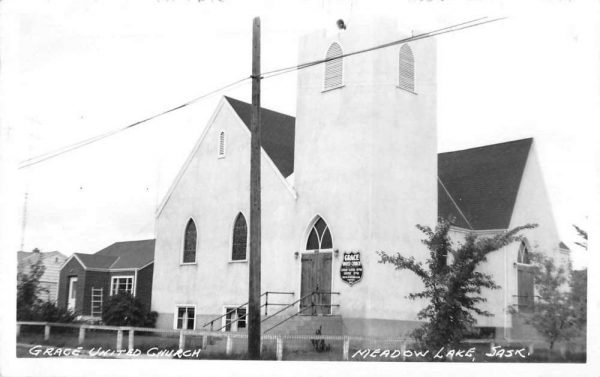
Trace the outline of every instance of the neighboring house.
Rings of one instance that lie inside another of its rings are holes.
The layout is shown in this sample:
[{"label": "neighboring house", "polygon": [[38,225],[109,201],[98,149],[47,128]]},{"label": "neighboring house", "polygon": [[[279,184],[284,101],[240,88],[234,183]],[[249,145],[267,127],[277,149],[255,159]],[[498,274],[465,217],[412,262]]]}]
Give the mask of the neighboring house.
[{"label": "neighboring house", "polygon": [[38,297],[44,301],[55,302],[57,297],[59,278],[59,272],[62,265],[68,257],[57,251],[47,252],[41,252],[36,247],[32,252],[18,251],[18,273],[29,273],[30,266],[38,260],[41,259],[43,264],[45,267],[44,273],[40,279],[40,287],[43,289]]},{"label": "neighboring house", "polygon": [[[408,300],[408,294],[422,289],[422,283],[414,274],[379,263],[378,251],[397,252],[422,261],[429,255],[416,224],[434,226],[438,216],[455,218],[452,237],[459,241],[469,231],[488,236],[515,226],[536,222],[540,226],[524,233],[526,240],[493,252],[483,269],[489,271],[502,289],[484,292],[488,300],[485,306],[495,316],[481,319],[478,325],[498,337],[517,337],[508,308],[511,304],[527,308],[533,295],[528,253],[536,247],[553,255],[560,254],[558,237],[532,138],[447,153],[437,154],[436,105],[437,100],[435,39],[431,38],[377,50],[343,59],[342,54],[387,41],[390,35],[410,35],[410,30],[399,33],[395,24],[382,22],[374,29],[355,27],[330,33],[316,32],[300,40],[299,62],[330,58],[326,64],[298,70],[297,118],[266,109],[262,109],[261,194],[262,200],[261,235],[261,292],[287,292],[291,295],[268,295],[269,303],[297,303],[262,325],[263,332],[278,321],[297,314],[317,314],[311,318],[294,318],[271,331],[313,333],[322,325],[324,334],[401,337],[420,324],[416,315],[425,302]],[[248,286],[250,131],[251,105],[224,96],[157,211],[155,264],[152,309],[158,312],[158,327],[199,329],[214,319],[213,328],[232,331],[244,329]],[[270,314],[282,308],[266,306]],[[349,266],[362,267],[349,274]]]},{"label": "neighboring house", "polygon": [[152,291],[152,281],[155,239],[148,240],[117,242],[93,254],[74,253],[65,263],[60,271],[60,278],[58,300],[58,305],[73,310],[83,316],[100,317],[103,302],[111,295],[124,291],[129,292],[141,301],[148,310],[150,306]]}]

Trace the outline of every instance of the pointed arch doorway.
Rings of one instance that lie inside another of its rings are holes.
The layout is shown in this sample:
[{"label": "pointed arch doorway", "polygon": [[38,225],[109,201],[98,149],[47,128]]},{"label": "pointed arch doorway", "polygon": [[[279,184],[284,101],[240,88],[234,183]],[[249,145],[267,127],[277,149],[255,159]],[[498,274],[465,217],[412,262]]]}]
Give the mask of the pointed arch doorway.
[{"label": "pointed arch doorway", "polygon": [[301,264],[301,297],[305,297],[300,303],[300,311],[306,315],[326,315],[331,314],[331,298],[332,268],[332,252],[333,250],[331,233],[326,223],[321,217],[317,217],[308,235],[305,252],[302,253]]}]

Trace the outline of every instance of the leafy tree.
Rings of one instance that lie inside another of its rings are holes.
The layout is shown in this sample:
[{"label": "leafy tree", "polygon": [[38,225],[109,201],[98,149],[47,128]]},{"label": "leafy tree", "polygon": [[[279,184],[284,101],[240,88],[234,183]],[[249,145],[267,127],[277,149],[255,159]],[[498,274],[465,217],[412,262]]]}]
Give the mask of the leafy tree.
[{"label": "leafy tree", "polygon": [[110,296],[109,300],[104,303],[102,310],[102,319],[105,325],[125,326],[148,327],[154,327],[158,313],[154,312],[148,312],[144,307],[141,301],[127,292],[119,292],[118,294]]},{"label": "leafy tree", "polygon": [[37,258],[32,263],[29,259],[19,267],[17,277],[17,320],[34,320],[33,315],[35,306],[40,304],[41,302],[39,295],[47,290],[40,286],[40,279],[45,271],[45,267],[41,258]]},{"label": "leafy tree", "polygon": [[[571,303],[574,309],[575,321],[576,325],[584,340],[586,339],[587,321],[587,268],[580,270],[572,270],[570,276]],[[582,239],[582,242],[577,242],[576,244],[587,250],[587,244],[588,236],[587,231],[584,230],[575,225],[573,225],[579,235]]]},{"label": "leafy tree", "polygon": [[568,272],[569,266],[558,266],[553,258],[540,252],[530,253],[533,266],[534,282],[536,293],[536,298],[533,313],[518,313],[515,308],[511,308],[512,312],[521,315],[526,323],[534,327],[537,331],[548,342],[551,352],[557,341],[569,340],[577,334],[577,320],[572,298],[572,292],[564,287],[568,282]]},{"label": "leafy tree", "polygon": [[579,235],[583,240],[582,242],[576,242],[576,244],[587,250],[588,233],[584,230],[576,225],[573,225]]},{"label": "leafy tree", "polygon": [[22,321],[64,322],[73,322],[76,317],[75,313],[67,309],[60,308],[53,302],[45,302],[40,299],[40,294],[47,293],[47,289],[40,285],[40,279],[46,270],[41,257],[37,257],[32,263],[30,259],[19,267],[17,278],[17,320]]},{"label": "leafy tree", "polygon": [[[455,247],[449,237],[450,221],[440,219],[434,230],[426,226],[416,225],[426,235],[422,242],[429,248],[429,255],[425,263],[416,261],[414,257],[407,258],[398,253],[391,255],[379,250],[380,262],[393,264],[396,270],[409,270],[420,278],[425,287],[423,291],[410,293],[408,298],[412,300],[423,299],[429,300],[427,306],[418,312],[418,319],[426,321],[421,327],[413,331],[411,335],[422,345],[430,349],[438,349],[443,346],[456,347],[471,331],[476,321],[473,314],[488,316],[493,314],[479,308],[479,304],[485,302],[486,298],[481,296],[482,289],[496,289],[500,288],[493,280],[491,275],[477,271],[477,267],[486,261],[486,255],[522,238],[517,234],[523,230],[535,227],[535,225],[528,225],[515,228],[492,237],[479,237],[472,233],[467,235],[463,243]],[[452,263],[447,263],[448,256],[452,256]]]}]

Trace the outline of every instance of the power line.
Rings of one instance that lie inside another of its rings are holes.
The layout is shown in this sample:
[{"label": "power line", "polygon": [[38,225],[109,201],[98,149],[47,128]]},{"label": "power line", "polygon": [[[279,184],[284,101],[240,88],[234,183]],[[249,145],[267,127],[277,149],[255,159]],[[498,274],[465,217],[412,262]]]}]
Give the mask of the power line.
[{"label": "power line", "polygon": [[147,122],[151,120],[188,106],[217,93],[242,83],[251,77],[246,77],[209,92],[195,98],[182,104],[164,111],[151,116],[142,120],[130,124],[124,127],[104,133],[58,149],[23,161],[19,166],[20,169],[34,165],[90,144],[101,140],[118,133]]},{"label": "power line", "polygon": [[[427,38],[447,33],[483,25],[505,19],[505,17],[484,21],[487,17],[480,18],[471,20],[402,39],[368,48],[329,58],[317,60],[262,73],[261,77],[265,79],[291,72],[307,68],[334,60],[373,51],[384,48],[400,44]],[[136,126],[147,122],[158,117],[188,106],[198,101],[242,83],[252,77],[248,76],[202,95],[195,98],[180,105],[123,127],[58,149],[26,160],[19,165],[19,169],[31,166],[80,148]]]},{"label": "power line", "polygon": [[266,72],[262,74],[264,78],[268,78],[294,71],[303,69],[338,59],[373,51],[380,49],[389,47],[400,44],[418,40],[428,38],[447,33],[461,30],[494,22],[505,19],[505,17],[479,22],[489,17],[483,17],[456,24],[424,33],[390,42],[380,45],[352,52],[338,56],[317,60]]}]

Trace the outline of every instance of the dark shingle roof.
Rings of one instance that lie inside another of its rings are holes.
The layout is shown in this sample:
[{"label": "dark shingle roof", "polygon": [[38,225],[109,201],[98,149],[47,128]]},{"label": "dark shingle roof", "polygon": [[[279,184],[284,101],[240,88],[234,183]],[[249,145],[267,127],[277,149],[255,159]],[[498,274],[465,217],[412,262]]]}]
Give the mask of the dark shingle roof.
[{"label": "dark shingle roof", "polygon": [[101,250],[94,254],[87,254],[75,253],[84,264],[88,268],[117,269],[131,269],[140,268],[148,264],[153,261],[155,241],[154,239],[148,240],[117,242]]},{"label": "dark shingle roof", "polygon": [[[480,230],[499,229],[508,229],[524,169],[533,139],[528,138],[519,140],[463,150],[438,154],[438,216],[445,218],[452,217],[455,225],[463,228]],[[262,108],[261,116],[262,122],[262,146],[285,178],[293,173],[294,159],[295,118],[281,113]],[[225,97],[249,129],[252,105],[229,97]]]},{"label": "dark shingle roof", "polygon": [[[294,165],[295,118],[291,116],[263,108],[261,108],[261,143],[263,148],[285,178],[293,173]],[[251,105],[247,103],[225,96],[225,98],[231,105],[238,115],[249,129],[251,121]]]},{"label": "dark shingle roof", "polygon": [[[474,229],[505,229],[509,227],[512,214],[524,169],[533,139],[530,138],[458,151],[438,154],[438,176],[458,206]],[[451,215],[458,220],[462,220],[460,215],[442,188],[438,184],[438,215],[444,217]],[[464,223],[455,225],[463,227]]]}]

